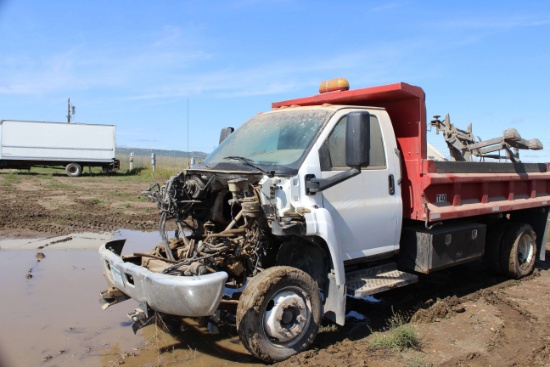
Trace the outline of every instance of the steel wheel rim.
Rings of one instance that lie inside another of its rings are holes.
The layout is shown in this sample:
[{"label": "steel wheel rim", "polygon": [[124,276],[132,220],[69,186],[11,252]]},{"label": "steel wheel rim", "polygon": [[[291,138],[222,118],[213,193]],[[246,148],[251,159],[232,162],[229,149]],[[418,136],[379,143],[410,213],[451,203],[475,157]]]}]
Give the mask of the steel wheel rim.
[{"label": "steel wheel rim", "polygon": [[301,289],[294,287],[287,287],[280,290],[273,295],[266,304],[266,308],[263,320],[263,327],[266,335],[274,345],[289,346],[299,340],[304,331],[307,330],[311,322],[312,315],[311,310],[311,303],[305,296]]},{"label": "steel wheel rim", "polygon": [[532,260],[534,256],[534,245],[531,236],[527,235],[523,235],[520,239],[518,243],[517,252],[517,257],[520,267],[528,267]]}]

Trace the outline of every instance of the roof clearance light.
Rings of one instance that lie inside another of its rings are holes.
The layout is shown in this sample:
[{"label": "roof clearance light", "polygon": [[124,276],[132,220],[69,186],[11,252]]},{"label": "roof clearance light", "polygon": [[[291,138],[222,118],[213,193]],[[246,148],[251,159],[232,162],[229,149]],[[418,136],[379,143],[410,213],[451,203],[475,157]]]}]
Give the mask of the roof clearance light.
[{"label": "roof clearance light", "polygon": [[349,90],[349,83],[347,79],[345,78],[337,78],[328,80],[322,82],[319,88],[319,93],[326,93],[336,91],[345,91]]}]

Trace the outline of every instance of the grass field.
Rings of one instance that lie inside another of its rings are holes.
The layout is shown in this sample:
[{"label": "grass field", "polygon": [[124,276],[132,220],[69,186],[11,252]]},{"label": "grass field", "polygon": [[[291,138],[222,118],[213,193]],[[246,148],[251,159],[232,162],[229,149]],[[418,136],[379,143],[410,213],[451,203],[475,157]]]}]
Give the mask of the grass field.
[{"label": "grass field", "polygon": [[[193,152],[188,156],[187,152],[175,151],[155,151],[155,169],[153,170],[150,150],[140,149],[131,150],[129,149],[117,149],[116,158],[120,160],[120,170],[113,175],[117,176],[134,177],[139,180],[141,177],[145,180],[156,179],[166,179],[179,173],[190,166],[190,156],[197,162],[202,161],[206,155],[205,153]],[[36,166],[30,170],[6,169],[0,172],[5,173],[3,186],[7,186],[13,183],[17,183],[17,175],[38,174],[47,176],[60,175],[65,175],[65,168],[60,166],[53,168]],[[91,176],[103,175],[102,171],[100,167],[83,167],[82,176]],[[133,159],[133,168],[130,172],[130,152],[134,152]]]}]

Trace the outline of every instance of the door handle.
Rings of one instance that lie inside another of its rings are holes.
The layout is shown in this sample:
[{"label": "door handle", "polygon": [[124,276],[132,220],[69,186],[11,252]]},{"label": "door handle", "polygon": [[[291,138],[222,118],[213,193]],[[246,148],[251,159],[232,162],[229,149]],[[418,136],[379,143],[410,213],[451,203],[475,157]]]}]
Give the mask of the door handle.
[{"label": "door handle", "polygon": [[390,195],[394,195],[395,193],[395,181],[394,176],[395,175],[391,174],[389,176],[389,193]]}]

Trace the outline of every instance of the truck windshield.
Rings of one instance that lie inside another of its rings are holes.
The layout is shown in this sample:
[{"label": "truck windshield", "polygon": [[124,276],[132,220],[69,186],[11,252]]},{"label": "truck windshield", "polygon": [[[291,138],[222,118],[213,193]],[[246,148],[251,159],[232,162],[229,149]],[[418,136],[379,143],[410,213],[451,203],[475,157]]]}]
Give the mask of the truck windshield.
[{"label": "truck windshield", "polygon": [[271,112],[257,115],[241,126],[236,132],[232,134],[203,161],[211,168],[228,163],[243,165],[244,160],[236,162],[235,157],[246,158],[250,162],[266,171],[274,171],[280,173],[289,173],[298,169],[301,162],[317,134],[332,113],[331,111],[312,109],[308,110],[295,109],[291,110]]}]

